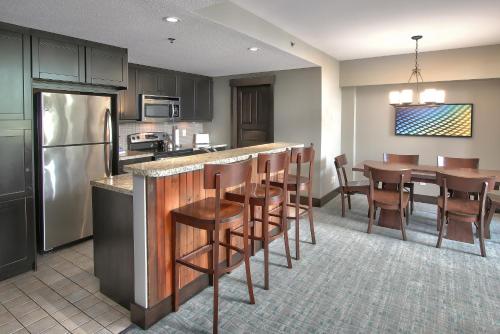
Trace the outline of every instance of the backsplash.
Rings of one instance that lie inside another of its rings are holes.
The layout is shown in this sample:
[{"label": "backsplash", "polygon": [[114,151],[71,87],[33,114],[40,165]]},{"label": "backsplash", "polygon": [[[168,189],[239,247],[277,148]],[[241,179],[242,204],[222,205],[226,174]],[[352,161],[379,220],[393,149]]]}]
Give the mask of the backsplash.
[{"label": "backsplash", "polygon": [[[125,123],[119,124],[119,144],[122,149],[127,149],[127,135],[135,133],[146,132],[165,132],[171,135],[172,127],[173,123],[145,123],[136,122],[132,123]],[[203,132],[203,124],[194,122],[179,122],[175,123],[181,131],[180,132],[180,145],[187,145],[192,144],[193,134]],[[183,129],[187,130],[186,131],[186,135],[183,137]]]}]

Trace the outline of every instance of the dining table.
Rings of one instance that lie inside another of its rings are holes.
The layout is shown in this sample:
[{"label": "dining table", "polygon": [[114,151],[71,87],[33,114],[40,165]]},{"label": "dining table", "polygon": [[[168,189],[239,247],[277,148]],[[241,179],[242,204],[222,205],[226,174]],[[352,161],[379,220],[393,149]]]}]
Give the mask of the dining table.
[{"label": "dining table", "polygon": [[[353,165],[352,170],[356,172],[364,172],[366,167],[389,170],[411,170],[412,176],[412,182],[418,182],[436,184],[436,173],[441,172],[456,176],[473,178],[482,177],[495,177],[495,184],[494,188],[498,190],[500,186],[500,170],[484,169],[458,168],[441,167],[434,165],[399,163],[391,163],[374,160],[365,160]],[[471,224],[458,223],[451,221],[448,224],[446,238],[448,239],[470,243],[474,244],[474,236]],[[378,222],[378,226],[395,229],[400,229],[400,221],[399,212],[381,209]],[[485,227],[485,236],[489,237],[489,223]]]}]

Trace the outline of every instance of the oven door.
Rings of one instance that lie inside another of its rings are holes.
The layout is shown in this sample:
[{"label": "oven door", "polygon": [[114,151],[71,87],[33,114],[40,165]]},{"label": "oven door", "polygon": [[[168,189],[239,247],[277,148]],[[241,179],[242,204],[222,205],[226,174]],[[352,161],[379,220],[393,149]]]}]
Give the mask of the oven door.
[{"label": "oven door", "polygon": [[141,120],[144,122],[166,122],[170,120],[172,115],[172,101],[164,97],[160,96],[142,95],[141,98],[141,102],[142,107],[141,114]]}]

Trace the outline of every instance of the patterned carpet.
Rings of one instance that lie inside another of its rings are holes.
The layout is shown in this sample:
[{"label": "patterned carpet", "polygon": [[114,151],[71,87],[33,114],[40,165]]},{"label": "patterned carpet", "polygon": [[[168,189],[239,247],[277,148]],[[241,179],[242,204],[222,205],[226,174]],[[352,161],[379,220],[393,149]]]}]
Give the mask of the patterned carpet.
[{"label": "patterned carpet", "polygon": [[[436,249],[435,206],[417,203],[408,231],[408,242],[402,242],[400,232],[375,226],[372,235],[366,234],[367,220],[366,198],[359,196],[353,200],[353,210],[344,218],[340,218],[340,205],[338,197],[323,208],[314,210],[318,244],[311,246],[307,223],[301,225],[301,261],[293,261],[293,269],[287,270],[282,239],[275,240],[271,246],[270,291],[263,290],[263,255],[260,251],[251,261],[256,301],[255,305],[249,305],[243,266],[221,279],[219,326],[221,333],[500,333],[500,231],[498,214],[492,228],[492,239],[486,242],[487,258],[480,258],[478,241],[473,245],[443,240],[443,249]],[[212,289],[208,288],[180,307],[179,312],[168,315],[148,331],[152,333],[210,333],[212,326]],[[132,328],[128,333],[143,333],[139,328]]]}]

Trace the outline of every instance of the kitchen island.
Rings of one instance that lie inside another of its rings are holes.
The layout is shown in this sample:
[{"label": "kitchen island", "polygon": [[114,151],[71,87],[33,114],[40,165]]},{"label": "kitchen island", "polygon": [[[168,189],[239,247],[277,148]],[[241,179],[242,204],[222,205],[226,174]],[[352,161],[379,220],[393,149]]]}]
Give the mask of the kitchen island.
[{"label": "kitchen island", "polygon": [[[280,152],[293,147],[302,147],[302,144],[274,143],[223,151],[129,165],[125,166],[125,171],[133,175],[124,175],[122,180],[105,180],[93,183],[95,189],[110,191],[122,190],[121,194],[125,196],[124,184],[132,182],[132,229],[128,229],[132,236],[133,260],[130,264],[125,256],[115,258],[117,263],[123,262],[133,270],[133,288],[128,290],[129,295],[133,291],[130,306],[132,321],[143,328],[147,328],[171,312],[173,285],[173,240],[170,211],[190,203],[213,195],[213,191],[206,191],[203,187],[203,168],[206,163],[231,163],[253,157],[255,166],[258,153]],[[180,272],[180,299],[182,303],[209,285],[208,276],[183,267]],[[206,233],[188,226],[180,226],[179,231],[182,242],[179,246],[182,255],[207,243]],[[197,265],[206,266],[208,262],[208,254],[193,261]],[[254,167],[252,181],[259,182],[259,178]],[[225,261],[225,252],[220,251],[220,262]],[[108,246],[112,248],[123,243],[115,241]],[[123,240],[126,231],[116,238]],[[122,207],[122,212],[130,213],[126,207]],[[126,205],[124,201],[114,206]],[[116,223],[117,219],[105,218]],[[96,232],[94,238],[100,240]],[[257,227],[256,233],[261,234]],[[94,212],[94,218],[99,213]],[[111,241],[113,236],[108,234]],[[95,261],[100,261],[96,256]],[[101,224],[107,224],[105,220]],[[235,227],[240,225],[236,222]],[[110,248],[108,252],[113,252]]]}]

